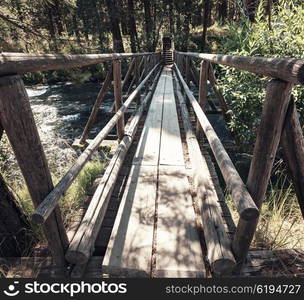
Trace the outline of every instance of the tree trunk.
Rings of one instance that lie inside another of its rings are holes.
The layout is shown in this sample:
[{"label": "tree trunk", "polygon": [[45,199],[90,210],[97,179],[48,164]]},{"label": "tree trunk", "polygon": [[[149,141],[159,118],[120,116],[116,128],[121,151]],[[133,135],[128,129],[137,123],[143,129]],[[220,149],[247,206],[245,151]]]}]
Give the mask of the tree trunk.
[{"label": "tree trunk", "polygon": [[36,240],[30,231],[30,226],[25,215],[22,212],[18,204],[13,195],[8,188],[1,174],[0,175],[0,256],[9,257],[18,257],[25,256],[28,254]]},{"label": "tree trunk", "polygon": [[115,52],[119,53],[123,53],[124,51],[123,41],[119,24],[119,19],[117,11],[116,2],[111,0],[106,0],[107,10],[108,8],[108,13],[111,25],[111,30],[113,38],[113,47]]},{"label": "tree trunk", "polygon": [[153,23],[151,13],[151,4],[150,0],[143,0],[144,7],[145,21],[146,42],[146,50],[149,51],[153,51],[152,46],[152,40],[151,42],[152,37]]},{"label": "tree trunk", "polygon": [[218,8],[218,12],[219,20],[220,18],[221,22],[224,22],[225,21],[227,17],[227,13],[228,5],[226,0],[222,0],[219,3]]},{"label": "tree trunk", "polygon": [[128,0],[128,14],[129,28],[129,32],[131,44],[131,51],[135,53],[136,51],[137,53],[137,45],[139,50],[138,39],[138,37],[137,32],[135,18],[134,5],[133,0]]},{"label": "tree trunk", "polygon": [[246,15],[252,23],[253,21],[254,23],[255,19],[256,10],[259,4],[259,0],[243,0],[244,10]]},{"label": "tree trunk", "polygon": [[207,30],[208,26],[210,22],[211,12],[210,14],[211,8],[211,1],[209,0],[205,0],[204,3],[204,13],[203,24],[202,41],[202,50],[204,51],[206,50],[206,46]]},{"label": "tree trunk", "polygon": [[185,7],[184,5],[185,10],[183,26],[183,30],[182,31],[183,33],[181,47],[181,51],[186,52],[187,52],[188,48],[188,41],[190,32],[190,28],[191,14],[191,2],[187,3],[189,2],[185,1]]}]

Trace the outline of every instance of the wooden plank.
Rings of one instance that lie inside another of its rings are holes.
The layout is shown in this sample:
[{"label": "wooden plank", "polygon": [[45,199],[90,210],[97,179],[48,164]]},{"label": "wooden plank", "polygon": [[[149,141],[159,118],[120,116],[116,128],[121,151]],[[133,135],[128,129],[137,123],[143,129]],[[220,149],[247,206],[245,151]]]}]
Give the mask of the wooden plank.
[{"label": "wooden plank", "polygon": [[161,124],[163,109],[163,100],[164,96],[163,91],[164,91],[166,78],[163,73],[161,75],[151,102],[149,110],[144,126],[138,145],[133,161],[133,163],[137,164],[148,165],[157,165],[159,157],[159,149],[161,133]]},{"label": "wooden plank", "polygon": [[173,166],[159,166],[159,173],[158,189],[159,195],[157,205],[157,211],[156,258],[155,277],[205,277],[205,270],[201,248],[198,233],[195,224],[195,214],[189,187],[189,183],[184,168]]},{"label": "wooden plank", "polygon": [[160,165],[177,165],[184,166],[184,159],[182,146],[177,112],[176,107],[175,99],[173,89],[173,85],[172,74],[170,70],[165,73],[166,78],[166,82],[163,103],[163,115],[161,133],[161,140],[159,162]]},{"label": "wooden plank", "polygon": [[131,169],[124,195],[123,195],[112,233],[103,262],[103,272],[107,274],[119,276],[142,277],[150,277],[153,238],[155,203],[157,188],[157,166],[149,166],[133,165]]}]

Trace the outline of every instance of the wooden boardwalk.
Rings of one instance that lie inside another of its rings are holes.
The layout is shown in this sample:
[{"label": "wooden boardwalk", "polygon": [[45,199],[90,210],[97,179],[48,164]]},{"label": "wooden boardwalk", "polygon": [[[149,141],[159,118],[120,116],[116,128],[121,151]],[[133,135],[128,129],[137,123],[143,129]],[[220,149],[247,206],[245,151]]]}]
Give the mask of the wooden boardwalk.
[{"label": "wooden boardwalk", "polygon": [[153,96],[141,136],[132,162],[131,169],[122,198],[110,239],[103,262],[103,272],[111,276],[178,277],[205,277],[205,272],[202,251],[198,234],[195,224],[195,216],[184,157],[173,87],[172,72],[170,68],[164,68]]}]

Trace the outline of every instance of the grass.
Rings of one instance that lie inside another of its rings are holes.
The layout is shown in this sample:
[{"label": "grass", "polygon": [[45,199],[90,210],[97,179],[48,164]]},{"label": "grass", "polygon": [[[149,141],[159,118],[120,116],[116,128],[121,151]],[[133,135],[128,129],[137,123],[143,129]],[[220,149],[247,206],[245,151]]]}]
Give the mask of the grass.
[{"label": "grass", "polygon": [[[59,203],[65,227],[67,228],[70,223],[83,205],[86,198],[86,194],[92,185],[94,181],[98,176],[102,174],[105,166],[105,163],[99,160],[93,160],[88,163],[80,173],[74,182],[67,191],[65,195],[61,199]],[[29,219],[31,215],[34,210],[33,204],[26,186],[25,185],[15,193],[17,197],[19,203],[22,209]],[[36,225],[31,222],[33,233],[33,235],[37,237],[39,241],[44,241],[44,236],[42,232],[41,226]],[[54,176],[53,175],[53,180],[54,184],[58,183],[60,179]]]},{"label": "grass", "polygon": [[[277,249],[304,248],[303,223],[303,219],[292,184],[288,182],[286,175],[282,175],[281,179],[279,184],[270,183],[268,192],[262,206],[259,223],[252,243],[251,248],[266,249],[272,250]],[[237,225],[238,219],[238,213],[237,213],[231,197],[227,194],[226,199],[234,220]]]}]

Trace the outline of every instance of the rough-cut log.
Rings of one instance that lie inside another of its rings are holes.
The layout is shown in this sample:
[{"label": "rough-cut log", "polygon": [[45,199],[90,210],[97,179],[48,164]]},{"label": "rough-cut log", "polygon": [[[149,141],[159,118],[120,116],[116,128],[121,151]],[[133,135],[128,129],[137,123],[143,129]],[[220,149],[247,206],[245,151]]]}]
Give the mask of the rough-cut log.
[{"label": "rough-cut log", "polygon": [[[115,108],[116,113],[121,108],[122,104],[122,91],[121,72],[121,63],[119,60],[115,60],[114,62],[113,60],[113,76],[114,88]],[[124,134],[124,114],[122,114],[122,115],[119,119],[116,125],[117,129],[117,135],[120,140],[121,140]]]},{"label": "rough-cut log", "polygon": [[64,69],[87,66],[109,61],[126,58],[150,55],[154,53],[121,53],[99,54],[68,55],[58,54],[35,54],[13,53],[0,53],[0,75],[16,74],[21,74],[26,72],[30,72],[50,70],[55,70]]},{"label": "rough-cut log", "polygon": [[219,201],[205,158],[203,156],[200,150],[199,144],[193,131],[186,104],[181,93],[179,84],[176,81],[176,95],[179,102],[185,132],[189,155],[192,167],[192,174],[195,192],[197,193],[198,205],[200,209],[202,218],[204,235],[207,247],[207,257],[213,272],[216,276],[219,276],[231,274],[235,265],[235,260],[231,250],[231,242],[226,232],[222,216],[222,211],[218,201]]},{"label": "rough-cut log", "polygon": [[304,59],[288,58],[268,58],[260,57],[238,56],[234,56],[215,54],[196,53],[190,52],[178,52],[179,54],[197,58],[207,60],[211,62],[228,66],[233,67],[237,69],[246,71],[261,75],[282,79],[282,80],[296,84],[304,84]]},{"label": "rough-cut log", "polygon": [[[264,199],[273,164],[280,139],[287,110],[290,100],[290,95],[292,84],[277,79],[273,79],[268,83],[266,91],[266,98],[264,103],[260,126],[254,148],[253,156],[247,181],[247,187],[257,207],[260,208]],[[241,266],[247,255],[258,221],[258,217],[249,221],[241,217],[239,221],[233,242],[233,250],[238,263]]]},{"label": "rough-cut log", "polygon": [[123,80],[122,85],[122,90],[123,90],[129,80],[130,77],[134,69],[135,63],[135,59],[137,58],[133,58],[130,64],[126,74]]},{"label": "rough-cut log", "polygon": [[[1,122],[11,144],[17,160],[27,185],[30,194],[35,207],[39,205],[47,195],[53,188],[53,184],[47,162],[41,143],[35,123],[29,100],[22,79],[18,74],[14,76],[6,76],[0,78],[0,110]],[[56,209],[45,224],[44,231],[46,237],[55,262],[59,266],[65,265],[65,261],[64,254],[68,246],[68,239],[63,224],[60,211],[56,204],[52,210]]]},{"label": "rough-cut log", "polygon": [[157,82],[158,76],[157,76],[154,81],[152,88],[143,100],[142,104],[134,116],[129,124],[128,130],[120,143],[107,168],[97,189],[94,194],[86,213],[74,237],[66,254],[66,258],[70,263],[79,264],[86,264],[91,256],[97,236],[107,209],[110,198],[121,167],[123,163],[126,154],[132,142],[138,126],[139,122],[144,110],[152,95]]},{"label": "rough-cut log", "polygon": [[212,65],[210,63],[209,72],[209,80],[213,88],[213,89],[219,100],[222,112],[226,122],[229,122],[230,120],[231,119],[229,114],[227,114],[228,110],[228,107],[225,99],[223,95],[219,89],[217,87],[217,83],[213,68],[212,69]]},{"label": "rough-cut log", "polygon": [[238,173],[235,168],[230,158],[203,111],[196,100],[189,88],[182,77],[177,67],[175,65],[175,71],[192,106],[209,143],[217,162],[227,186],[227,188],[231,193],[233,199],[237,210],[240,216],[244,219],[249,220],[256,219],[259,213],[259,212],[246,187]]},{"label": "rough-cut log", "polygon": [[[211,64],[207,61],[203,60],[201,63],[200,68],[199,87],[199,101],[198,99],[199,104],[203,111],[205,111],[207,100],[208,79],[209,66]],[[202,129],[198,120],[197,119],[196,130],[197,136],[200,138],[202,135]]]},{"label": "rough-cut log", "polygon": [[281,142],[283,153],[284,159],[287,164],[290,173],[292,178],[297,197],[299,204],[303,216],[304,218],[304,139],[302,129],[300,124],[298,115],[294,101],[292,100],[289,106],[286,117],[284,127],[281,138]]},{"label": "rough-cut log", "polygon": [[106,94],[111,83],[113,73],[111,68],[111,70],[107,73],[107,75],[103,84],[99,92],[96,100],[93,107],[89,118],[87,122],[81,137],[79,141],[80,144],[84,143],[90,130],[96,119],[97,114]]},{"label": "rough-cut log", "polygon": [[121,107],[107,124],[87,147],[83,153],[79,157],[76,162],[64,176],[51,192],[50,192],[38,208],[37,208],[32,217],[34,222],[40,224],[44,223],[56,206],[61,196],[62,196],[72,183],[93,154],[112,129],[117,123],[130,104],[135,98],[139,92],[143,87],[145,83],[153,73],[155,69],[157,69],[159,65],[158,63],[149,73],[146,77],[130,95]]}]

